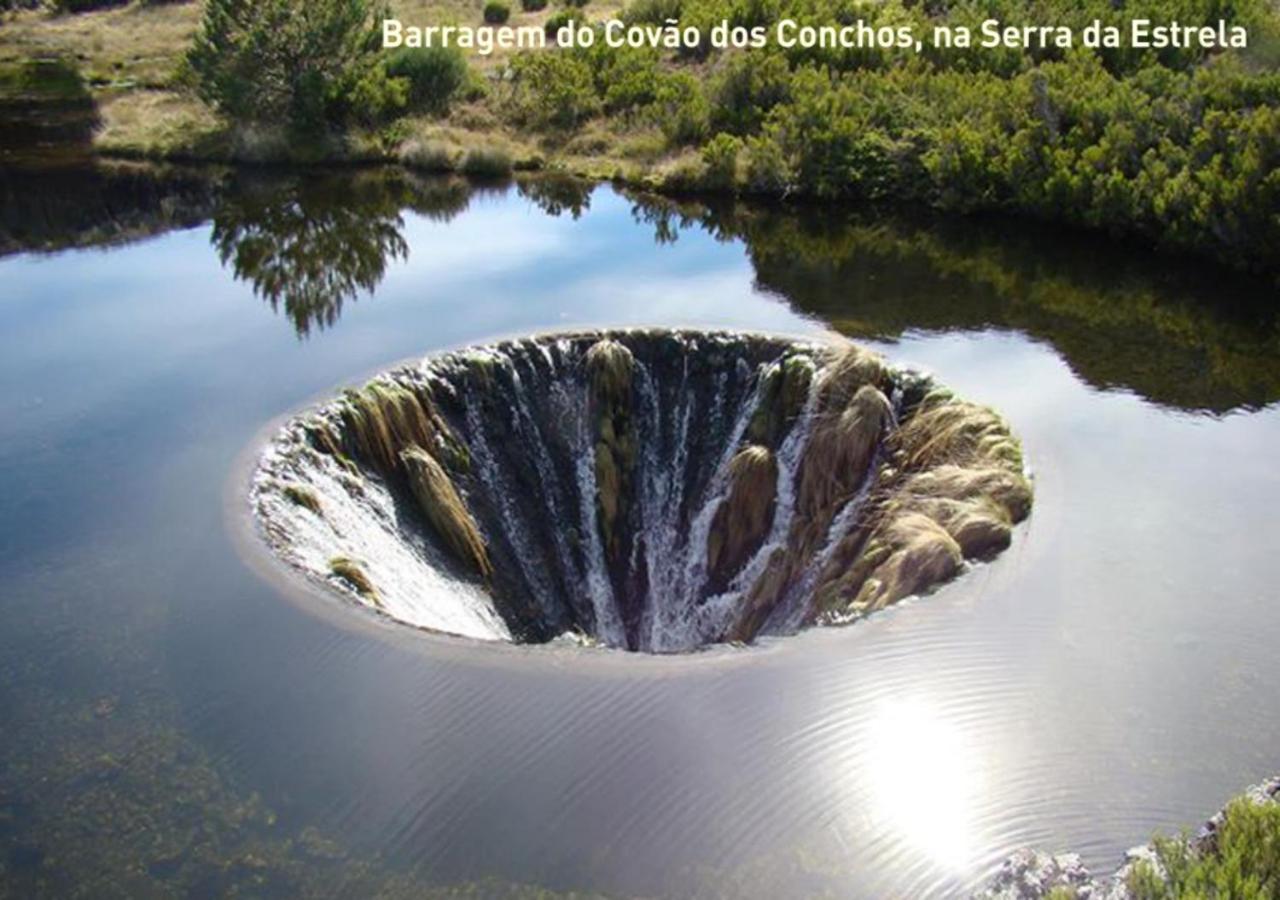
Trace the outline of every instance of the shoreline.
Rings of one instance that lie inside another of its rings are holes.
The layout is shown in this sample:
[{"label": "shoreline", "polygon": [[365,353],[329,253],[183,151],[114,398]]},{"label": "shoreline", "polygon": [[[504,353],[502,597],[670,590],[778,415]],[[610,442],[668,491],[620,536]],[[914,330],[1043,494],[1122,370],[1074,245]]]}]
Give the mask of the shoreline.
[{"label": "shoreline", "polygon": [[[1148,894],[1133,889],[1134,880],[1145,870],[1162,882],[1167,882],[1161,851],[1161,838],[1129,849],[1120,866],[1110,873],[1095,875],[1083,864],[1079,855],[1073,852],[1054,854],[1026,847],[1009,856],[986,886],[973,895],[974,900],[1139,900]],[[1180,839],[1192,860],[1201,860],[1213,857],[1219,849],[1219,840],[1231,810],[1240,802],[1257,808],[1280,804],[1280,774],[1250,786],[1230,800],[1192,834],[1188,832]]]},{"label": "shoreline", "polygon": [[1280,257],[1245,267],[1207,253],[1162,245],[1139,231],[1117,232],[1012,209],[949,210],[917,200],[885,198],[861,201],[851,197],[825,198],[798,191],[781,193],[737,190],[675,182],[653,169],[634,171],[608,167],[604,158],[597,165],[578,157],[548,157],[536,152],[507,156],[506,164],[498,168],[467,163],[473,154],[488,156],[484,145],[476,144],[446,157],[433,155],[427,162],[403,152],[361,150],[310,157],[289,154],[263,155],[229,153],[154,152],[145,148],[87,147],[63,144],[38,146],[30,155],[0,153],[0,173],[43,172],[128,165],[271,173],[282,174],[400,170],[428,177],[461,177],[477,185],[509,183],[522,177],[571,179],[661,198],[673,204],[694,203],[714,208],[739,204],[891,215],[905,218],[997,223],[1055,231],[1081,239],[1107,242],[1172,263],[1207,267],[1231,277],[1253,279],[1280,286]]}]

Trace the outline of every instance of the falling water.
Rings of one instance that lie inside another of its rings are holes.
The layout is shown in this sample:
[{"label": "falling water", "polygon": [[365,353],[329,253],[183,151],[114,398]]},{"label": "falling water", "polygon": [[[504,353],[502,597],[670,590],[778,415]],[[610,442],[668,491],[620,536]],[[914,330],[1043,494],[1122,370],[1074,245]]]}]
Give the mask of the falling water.
[{"label": "falling water", "polygon": [[[264,454],[253,496],[266,538],[293,567],[394,618],[426,628],[491,639],[541,642],[564,636],[624,649],[671,653],[737,637],[791,632],[820,617],[814,601],[837,549],[875,544],[876,509],[888,508],[880,482],[907,385],[916,404],[933,386],[925,379],[892,370],[857,349],[747,335],[637,331],[528,339],[445,355],[374,381],[375,387],[307,413],[290,423]],[[816,423],[850,415],[859,381],[850,381],[838,402],[829,395],[851,353],[868,374],[859,374],[893,412],[877,429],[872,454],[833,471],[834,500],[800,518],[801,469],[814,463]],[[470,569],[449,547],[438,516],[426,525],[402,473],[371,466],[366,447],[378,440],[395,444],[422,443],[442,461],[443,495],[460,498],[449,514],[481,537],[492,571]],[[770,497],[768,530],[744,539],[744,557],[718,585],[712,575],[712,542],[727,546],[743,512],[734,507],[734,458],[751,444],[777,463]],[[786,409],[781,382],[788,358],[810,374]],[[615,370],[602,375],[592,369],[591,348],[608,345]],[[806,528],[824,527],[819,544],[804,537]],[[616,379],[609,393],[599,385],[605,376]],[[780,585],[772,594],[761,586],[771,579]],[[335,435],[317,448],[316,433]]]}]

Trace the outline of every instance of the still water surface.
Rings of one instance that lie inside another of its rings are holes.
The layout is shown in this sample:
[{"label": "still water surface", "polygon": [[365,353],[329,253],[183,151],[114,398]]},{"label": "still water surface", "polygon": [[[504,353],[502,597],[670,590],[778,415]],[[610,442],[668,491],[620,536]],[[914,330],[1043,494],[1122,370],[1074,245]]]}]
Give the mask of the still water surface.
[{"label": "still water surface", "polygon": [[[368,175],[195,181],[146,191],[65,177],[8,186],[0,304],[0,893],[249,895],[413,893],[435,884],[517,897],[529,886],[626,896],[949,896],[965,893],[1017,846],[1078,850],[1101,868],[1154,831],[1197,822],[1246,784],[1280,769],[1280,624],[1274,512],[1280,504],[1280,341],[1268,287],[1021,225],[915,222],[778,210],[680,207],[567,184],[489,189]],[[286,599],[281,584],[260,577],[237,547],[243,455],[272,420],[400,359],[498,336],[580,325],[720,326],[816,335],[835,327],[1007,414],[1034,470],[1038,503],[1007,553],[936,593],[851,626],[671,659],[571,649],[495,647],[424,636]]]}]

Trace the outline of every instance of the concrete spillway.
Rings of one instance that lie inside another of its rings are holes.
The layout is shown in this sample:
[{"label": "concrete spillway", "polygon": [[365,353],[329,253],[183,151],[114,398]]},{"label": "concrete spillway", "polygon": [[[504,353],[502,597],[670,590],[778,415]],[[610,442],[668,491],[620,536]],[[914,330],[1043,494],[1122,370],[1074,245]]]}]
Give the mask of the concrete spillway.
[{"label": "concrete spillway", "polygon": [[393,371],[289,421],[265,450],[253,481],[252,504],[269,545],[292,567],[359,603],[415,626],[483,638],[538,643],[564,637],[633,650],[666,653],[854,618],[930,588],[1009,545],[1013,525],[1029,513],[1032,495],[1017,442],[998,414],[955,398],[923,375],[896,369],[860,347],[737,334],[645,330],[535,337],[450,353]]}]

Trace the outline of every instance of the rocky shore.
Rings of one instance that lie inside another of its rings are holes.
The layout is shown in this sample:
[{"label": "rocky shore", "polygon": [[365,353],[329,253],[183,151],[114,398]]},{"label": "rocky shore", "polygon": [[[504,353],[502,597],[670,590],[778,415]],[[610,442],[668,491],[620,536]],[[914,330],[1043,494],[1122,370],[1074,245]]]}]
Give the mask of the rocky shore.
[{"label": "rocky shore", "polygon": [[[1040,900],[1051,897],[1057,900],[1139,900],[1140,895],[1134,892],[1132,885],[1135,870],[1146,865],[1158,878],[1166,877],[1156,844],[1152,842],[1128,850],[1120,867],[1110,875],[1094,876],[1083,864],[1076,853],[1054,855],[1031,849],[1019,850],[1004,861],[999,871],[985,887],[974,895],[974,900]],[[1218,853],[1220,836],[1232,804],[1228,804],[1207,821],[1188,839],[1187,848],[1190,857],[1201,858]],[[1248,789],[1231,803],[1242,801],[1258,806],[1280,805],[1280,774]]]}]

